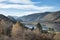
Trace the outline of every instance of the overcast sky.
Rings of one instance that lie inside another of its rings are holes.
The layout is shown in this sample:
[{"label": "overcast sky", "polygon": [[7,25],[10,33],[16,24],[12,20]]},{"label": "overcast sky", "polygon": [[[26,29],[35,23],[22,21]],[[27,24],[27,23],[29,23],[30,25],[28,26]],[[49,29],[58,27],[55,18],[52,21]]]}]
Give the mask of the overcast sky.
[{"label": "overcast sky", "polygon": [[60,0],[0,0],[0,14],[8,15],[15,16],[20,16],[27,15],[35,13],[38,13],[50,11],[59,11],[60,9]]}]

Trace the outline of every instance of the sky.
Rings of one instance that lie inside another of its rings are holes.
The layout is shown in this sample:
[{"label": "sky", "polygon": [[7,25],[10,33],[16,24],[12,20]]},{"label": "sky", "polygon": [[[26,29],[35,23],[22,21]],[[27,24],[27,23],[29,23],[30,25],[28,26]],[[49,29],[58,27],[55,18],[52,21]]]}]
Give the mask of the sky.
[{"label": "sky", "polygon": [[60,0],[0,0],[0,14],[2,14],[8,16],[8,15],[15,16],[22,16],[36,13],[46,12],[50,11],[48,12],[59,11],[60,11]]}]

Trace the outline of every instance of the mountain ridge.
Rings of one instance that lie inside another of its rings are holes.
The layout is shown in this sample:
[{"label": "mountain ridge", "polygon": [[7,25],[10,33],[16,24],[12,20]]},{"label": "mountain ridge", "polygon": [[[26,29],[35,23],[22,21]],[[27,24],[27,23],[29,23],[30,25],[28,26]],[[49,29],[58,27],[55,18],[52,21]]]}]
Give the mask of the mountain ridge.
[{"label": "mountain ridge", "polygon": [[60,11],[56,11],[58,12],[50,12],[38,13],[33,14],[20,17],[16,18],[19,20],[20,19],[24,21],[24,22],[35,21],[42,21],[40,20],[47,21],[54,21],[58,20],[59,17],[60,19]]}]

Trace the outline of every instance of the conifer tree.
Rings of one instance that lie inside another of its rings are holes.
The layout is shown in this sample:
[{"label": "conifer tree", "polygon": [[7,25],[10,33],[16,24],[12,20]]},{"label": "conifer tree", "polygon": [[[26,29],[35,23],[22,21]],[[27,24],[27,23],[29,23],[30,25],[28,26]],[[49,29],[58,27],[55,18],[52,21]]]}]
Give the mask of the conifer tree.
[{"label": "conifer tree", "polygon": [[40,31],[42,31],[42,27],[40,23],[38,23],[37,25],[37,29],[38,27]]}]

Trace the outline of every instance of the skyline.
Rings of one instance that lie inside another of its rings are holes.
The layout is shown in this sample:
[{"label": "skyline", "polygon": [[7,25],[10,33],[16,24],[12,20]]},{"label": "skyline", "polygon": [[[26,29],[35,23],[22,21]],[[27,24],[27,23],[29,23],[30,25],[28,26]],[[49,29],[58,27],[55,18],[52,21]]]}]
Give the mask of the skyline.
[{"label": "skyline", "polygon": [[36,13],[46,12],[50,11],[48,12],[52,11],[50,12],[56,11],[60,11],[60,0],[0,0],[0,14],[6,15],[7,17],[7,15],[16,16],[22,16],[31,14]]}]

